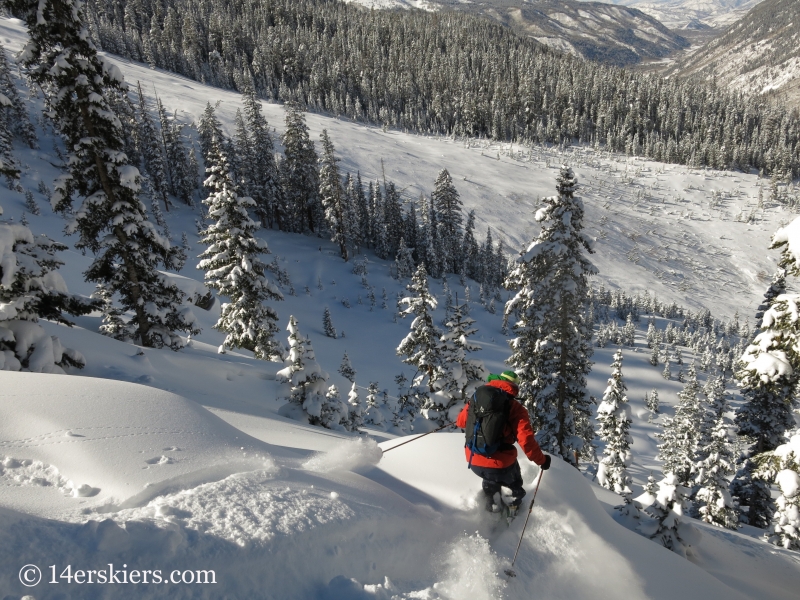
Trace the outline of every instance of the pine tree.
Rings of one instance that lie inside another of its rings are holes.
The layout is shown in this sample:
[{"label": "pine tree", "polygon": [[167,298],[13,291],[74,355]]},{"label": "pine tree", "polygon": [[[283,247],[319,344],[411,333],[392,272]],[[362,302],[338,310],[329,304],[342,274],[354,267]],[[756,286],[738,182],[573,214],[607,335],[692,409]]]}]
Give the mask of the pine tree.
[{"label": "pine tree", "polygon": [[257,358],[268,359],[277,352],[274,337],[278,330],[276,323],[278,316],[275,310],[263,302],[283,299],[282,293],[266,276],[267,271],[274,271],[272,265],[262,262],[261,255],[270,253],[265,241],[253,237],[258,226],[249,218],[248,211],[254,204],[252,198],[239,196],[231,180],[225,155],[216,140],[212,140],[205,184],[210,193],[203,203],[209,207],[209,218],[215,220],[202,234],[202,243],[209,247],[200,255],[198,268],[205,270],[205,284],[230,300],[222,305],[220,317],[214,327],[227,334],[222,347],[241,347],[252,351]]},{"label": "pine tree", "polygon": [[414,265],[412,249],[407,247],[405,243],[405,239],[401,237],[400,246],[395,259],[395,266],[397,278],[401,280],[408,279],[414,272]]},{"label": "pine tree", "polygon": [[800,323],[797,318],[800,295],[785,293],[785,275],[790,274],[796,276],[800,274],[800,265],[793,251],[793,244],[797,243],[797,229],[800,221],[796,220],[774,233],[770,248],[781,248],[781,256],[778,271],[759,308],[758,333],[741,358],[736,374],[744,401],[736,413],[735,420],[739,435],[751,443],[743,468],[738,472],[733,487],[742,505],[748,505],[747,519],[750,524],[763,527],[771,516],[772,508],[766,482],[756,475],[757,461],[752,459],[781,445],[785,433],[795,427],[792,411],[797,406],[796,393],[800,363]]},{"label": "pine tree", "polygon": [[154,202],[163,201],[165,210],[169,211],[171,204],[168,197],[168,185],[160,133],[156,131],[156,126],[148,111],[146,104],[146,99],[142,91],[141,82],[137,80],[139,138],[144,165],[154,194]]},{"label": "pine tree", "polygon": [[335,385],[331,385],[326,392],[325,397],[320,410],[319,425],[329,429],[341,430],[343,429],[347,430],[350,425],[350,408],[347,403],[341,400],[338,389]]},{"label": "pine tree", "polygon": [[664,442],[659,447],[659,457],[663,462],[663,472],[675,474],[677,482],[683,486],[688,486],[691,482],[701,423],[703,418],[703,412],[700,395],[700,387],[698,383],[694,365],[690,365],[688,381],[678,396],[679,401],[673,418],[665,418],[664,431],[656,436]]},{"label": "pine tree", "polygon": [[109,293],[119,297],[124,311],[132,311],[131,332],[141,345],[179,349],[183,342],[176,332],[197,333],[182,306],[183,294],[157,271],[159,267],[172,268],[181,251],[156,232],[139,198],[140,180],[139,170],[129,162],[124,152],[125,144],[121,123],[111,108],[109,97],[121,93],[123,80],[118,68],[99,57],[84,25],[82,5],[75,0],[49,0],[39,3],[18,0],[14,12],[23,17],[28,27],[29,41],[23,55],[23,62],[28,69],[31,79],[47,91],[46,104],[69,151],[66,162],[70,170],[58,179],[51,200],[57,211],[70,209],[75,193],[86,199],[67,228],[68,233],[79,232],[78,249],[93,251],[95,259],[85,273],[87,280],[102,284]]},{"label": "pine tree", "polygon": [[43,235],[35,236],[25,225],[0,222],[0,322],[0,371],[24,371],[50,373],[64,373],[68,367],[82,368],[86,361],[78,351],[63,347],[58,337],[49,335],[39,323],[40,318],[72,326],[63,313],[78,316],[99,308],[99,302],[90,302],[69,293],[58,269],[63,263],[55,254],[68,248]]},{"label": "pine tree", "polygon": [[19,137],[31,148],[38,148],[36,132],[30,120],[26,104],[20,96],[11,74],[11,70],[5,52],[5,48],[0,43],[0,94],[8,100],[8,104],[0,101],[1,106],[0,111],[3,113],[11,133]]},{"label": "pine tree", "polygon": [[289,332],[289,355],[285,362],[286,367],[276,373],[276,379],[280,382],[290,384],[289,401],[301,407],[308,418],[310,424],[325,426],[323,419],[323,407],[325,403],[326,383],[329,375],[324,372],[316,361],[315,355],[309,339],[301,334],[295,316],[290,316],[287,328]]},{"label": "pine tree", "polygon": [[359,396],[356,383],[352,379],[352,385],[348,395],[349,419],[349,425],[348,429],[351,431],[355,431],[364,425],[363,416],[364,406]]},{"label": "pine tree", "polygon": [[698,488],[695,496],[700,505],[697,511],[704,522],[731,529],[738,529],[738,512],[729,491],[731,478],[735,470],[735,461],[729,431],[730,426],[724,414],[727,408],[723,401],[722,411],[717,416],[707,442],[699,448],[698,453],[703,458],[696,464],[697,474],[694,482]]},{"label": "pine tree", "polygon": [[352,365],[347,352],[345,352],[343,356],[341,364],[338,372],[344,377],[352,383],[354,383],[356,372]]},{"label": "pine tree", "polygon": [[687,500],[688,488],[678,483],[675,473],[667,473],[662,481],[658,485],[658,491],[654,494],[648,491],[635,499],[634,504],[644,513],[641,517],[637,530],[643,535],[661,544],[665,547],[680,555],[685,557],[690,546],[699,542],[699,534],[693,526],[684,520],[687,509]]},{"label": "pine tree", "polygon": [[336,338],[337,334],[332,322],[330,311],[328,307],[325,307],[323,315],[323,327],[325,335],[332,338]]},{"label": "pine tree", "polygon": [[187,205],[193,206],[192,195],[197,188],[197,166],[192,164],[193,151],[184,145],[182,138],[182,131],[183,127],[176,118],[169,116],[160,99],[156,96],[156,107],[161,129],[161,139],[166,160],[165,167],[168,175],[170,192]]},{"label": "pine tree", "polygon": [[652,389],[649,395],[646,392],[645,399],[645,405],[652,413],[659,414],[659,401],[658,392],[656,389]]},{"label": "pine tree", "polygon": [[217,140],[218,145],[224,146],[225,137],[221,123],[216,115],[215,110],[216,107],[207,102],[206,106],[197,128],[202,157],[206,163],[209,159],[214,141]]},{"label": "pine tree", "polygon": [[371,382],[368,387],[368,391],[366,399],[366,409],[363,414],[363,421],[365,425],[385,426],[388,422],[381,405],[382,404],[379,397],[379,391],[377,382]]},{"label": "pine tree", "polygon": [[488,372],[480,360],[468,357],[470,353],[480,350],[481,347],[469,340],[478,331],[474,326],[475,321],[466,315],[466,305],[456,303],[452,310],[452,314],[445,324],[447,329],[440,339],[439,351],[441,358],[439,364],[434,370],[432,385],[435,392],[431,397],[427,406],[423,406],[427,417],[437,421],[439,425],[454,421],[472,393],[484,380]]},{"label": "pine tree", "polygon": [[280,179],[288,212],[287,227],[288,231],[301,232],[308,230],[315,233],[321,225],[322,211],[319,196],[319,174],[317,170],[318,157],[309,136],[304,114],[297,105],[289,104],[286,110],[285,122],[286,128],[281,140],[284,147],[284,158],[280,165]]},{"label": "pine tree", "polygon": [[10,112],[8,109],[11,105],[11,101],[0,91],[0,174],[5,176],[10,189],[14,189],[18,184],[20,173],[20,169],[19,164],[13,153],[13,134],[11,128]]},{"label": "pine tree", "polygon": [[350,235],[346,228],[347,216],[349,209],[346,202],[346,195],[342,185],[333,144],[325,128],[321,133],[322,148],[322,155],[319,161],[320,165],[319,175],[320,185],[319,195],[321,200],[328,228],[331,234],[331,241],[339,246],[341,257],[347,262],[349,258],[348,249]]},{"label": "pine tree", "polygon": [[403,317],[413,315],[410,332],[397,347],[397,355],[404,357],[403,362],[416,368],[416,372],[412,380],[409,396],[415,399],[416,405],[420,407],[426,406],[430,401],[431,386],[435,371],[441,364],[439,341],[442,333],[435,327],[431,313],[437,306],[437,302],[429,290],[425,265],[421,264],[417,269],[407,289],[413,294],[409,297],[400,300],[400,304],[405,306],[401,313]]},{"label": "pine tree", "polygon": [[764,481],[775,481],[781,493],[775,502],[776,507],[770,529],[766,536],[771,543],[793,550],[800,550],[800,434],[795,433],[788,442],[779,446],[774,450],[763,453],[756,458],[758,465],[755,476]]},{"label": "pine tree", "polygon": [[630,494],[631,477],[626,472],[632,458],[630,447],[633,441],[629,431],[632,419],[625,392],[627,388],[622,377],[622,353],[620,349],[615,353],[612,367],[612,374],[602,400],[597,409],[597,420],[599,424],[599,436],[606,444],[597,474],[598,482],[604,487],[622,495]]},{"label": "pine tree", "polygon": [[442,260],[440,262],[443,272],[460,273],[462,262],[462,242],[464,234],[462,230],[463,217],[462,212],[462,202],[449,173],[446,169],[442,169],[438,174],[431,197],[431,206],[435,209],[438,241],[440,242]]},{"label": "pine tree", "polygon": [[591,366],[591,325],[586,319],[588,304],[588,277],[598,272],[583,254],[592,252],[589,238],[582,232],[583,202],[573,194],[577,183],[570,168],[563,166],[558,178],[558,196],[545,199],[545,206],[537,211],[536,220],[542,224],[541,232],[520,257],[505,281],[505,287],[516,291],[516,295],[506,305],[505,314],[518,317],[513,327],[516,338],[510,341],[512,355],[507,361],[521,378],[520,396],[531,413],[539,442],[544,451],[557,455],[574,464],[584,442],[575,435],[576,412],[588,410],[586,378]]},{"label": "pine tree", "polygon": [[266,118],[262,115],[262,107],[251,85],[247,85],[243,94],[243,102],[245,118],[251,141],[254,168],[251,172],[250,192],[256,204],[256,212],[261,220],[262,227],[271,227],[276,223],[280,229],[283,216],[279,211],[281,192],[273,141]]},{"label": "pine tree", "polygon": [[464,229],[464,234],[460,254],[463,258],[463,265],[462,273],[480,283],[484,284],[480,277],[480,248],[474,235],[476,215],[473,209],[468,214],[466,223]]}]

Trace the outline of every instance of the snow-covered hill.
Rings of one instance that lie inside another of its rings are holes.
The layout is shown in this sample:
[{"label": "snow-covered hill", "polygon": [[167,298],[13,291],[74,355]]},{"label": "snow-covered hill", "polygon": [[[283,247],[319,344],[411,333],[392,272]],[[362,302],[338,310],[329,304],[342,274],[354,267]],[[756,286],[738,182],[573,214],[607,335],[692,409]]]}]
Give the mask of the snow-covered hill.
[{"label": "snow-covered hill", "polygon": [[[766,544],[752,528],[735,533],[698,525],[703,535],[688,561],[616,524],[608,514],[621,499],[561,463],[546,472],[515,568],[520,576],[508,582],[502,575],[519,540],[522,518],[498,533],[475,504],[480,481],[465,469],[461,433],[436,434],[381,456],[370,438],[313,427],[278,414],[287,388],[274,377],[283,364],[256,360],[246,351],[217,354],[223,335],[212,328],[220,310],[217,302],[208,310],[192,307],[202,332],[181,352],[138,347],[99,335],[99,315],[80,316],[74,328],[44,322],[46,330],[86,356],[87,368],[71,376],[0,372],[0,597],[181,598],[369,599],[521,599],[537,592],[542,598],[795,598],[800,579],[798,555]],[[310,113],[312,140],[327,128],[345,170],[394,181],[409,201],[430,190],[439,168],[449,168],[467,210],[476,209],[480,233],[489,225],[510,252],[523,248],[538,230],[532,218],[541,196],[553,194],[558,164],[574,165],[586,205],[585,225],[596,241],[597,286],[652,293],[693,310],[708,306],[718,318],[750,318],[775,267],[776,254],[765,250],[772,232],[795,215],[781,207],[757,203],[762,182],[756,175],[696,170],[615,156],[585,148],[531,148],[416,136]],[[343,393],[350,384],[335,371],[347,351],[362,389],[371,381],[394,396],[394,377],[409,370],[394,353],[410,324],[394,317],[396,297],[406,284],[391,278],[388,264],[369,255],[367,282],[377,298],[373,307],[361,278],[326,239],[271,231],[261,232],[297,293],[275,304],[282,329],[293,314],[312,342],[318,361]],[[665,414],[670,414],[681,384],[648,364],[641,323],[636,347],[625,351],[625,371],[634,422],[634,480],[637,493],[652,469],[657,471],[655,431],[642,400],[645,392],[658,387]],[[61,272],[72,293],[93,292],[82,276],[90,258],[71,248],[75,240],[63,234],[64,219],[50,211],[37,183],[51,184],[58,172],[51,131],[38,127],[40,149],[14,148],[23,169],[21,182],[41,208],[41,215],[25,214],[32,229],[68,243]],[[229,133],[241,99],[238,95],[111,57],[132,85],[138,79],[186,122],[196,121],[208,101],[222,101],[217,111]],[[509,352],[499,314],[492,314],[477,301],[477,287],[472,283],[470,308],[478,327],[479,356],[492,371],[500,371]],[[201,250],[195,230],[200,211],[181,206],[165,215],[175,242],[185,233],[194,258]],[[588,392],[599,397],[605,387],[614,348],[597,349]],[[24,194],[2,189],[3,218],[19,222],[26,211]],[[18,51],[25,36],[19,22],[0,19],[0,39],[7,48]],[[264,112],[279,134],[283,128],[283,107],[264,102]],[[123,576],[140,583],[87,583],[87,571],[109,573],[118,581]],[[324,336],[321,314],[329,307],[339,338]],[[370,434],[385,450],[394,445],[394,434],[371,429]],[[28,565],[40,567],[44,579],[31,589],[19,582],[36,574]],[[216,583],[143,583],[143,570],[152,582],[158,569],[160,580],[211,581]],[[467,289],[451,277],[447,285],[463,299]],[[524,477],[529,488],[537,470],[525,463]],[[191,259],[181,274],[200,279]],[[431,289],[442,300],[443,282],[434,281]],[[30,99],[31,113],[41,110],[41,99]]]}]

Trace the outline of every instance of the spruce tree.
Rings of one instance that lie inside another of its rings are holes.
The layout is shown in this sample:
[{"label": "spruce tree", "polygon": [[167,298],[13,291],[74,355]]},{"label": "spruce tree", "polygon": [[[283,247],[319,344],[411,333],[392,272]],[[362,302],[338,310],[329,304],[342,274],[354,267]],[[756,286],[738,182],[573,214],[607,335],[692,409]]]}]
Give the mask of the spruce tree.
[{"label": "spruce tree", "polygon": [[664,431],[656,436],[663,441],[659,448],[659,457],[663,462],[663,473],[674,473],[679,484],[683,486],[689,486],[691,481],[701,424],[704,414],[702,404],[700,388],[693,363],[689,370],[688,379],[683,389],[678,396],[678,403],[673,418],[665,418]]},{"label": "spruce tree", "polygon": [[31,122],[25,102],[20,96],[11,73],[11,69],[2,44],[0,42],[0,94],[7,99],[8,103],[0,101],[1,110],[5,115],[11,133],[19,137],[31,148],[38,148],[36,132]]},{"label": "spruce tree", "polygon": [[326,336],[336,339],[337,335],[336,331],[333,325],[329,308],[325,307],[323,315],[323,329]]},{"label": "spruce tree", "polygon": [[532,415],[539,442],[544,451],[557,455],[574,464],[583,444],[591,442],[576,437],[576,412],[588,410],[586,379],[591,366],[591,325],[586,319],[589,299],[588,277],[598,271],[583,254],[592,252],[590,240],[583,232],[583,202],[573,194],[577,183],[571,169],[563,165],[557,181],[558,195],[545,199],[545,206],[537,211],[536,220],[542,224],[542,231],[516,261],[504,284],[507,289],[516,290],[516,295],[506,304],[505,315],[517,317],[513,327],[516,337],[510,341],[512,354],[507,361],[521,378],[520,396]]},{"label": "spruce tree", "polygon": [[346,202],[347,197],[343,188],[334,147],[326,129],[323,129],[321,136],[322,148],[319,173],[320,188],[319,193],[327,224],[331,237],[331,241],[339,246],[340,256],[347,262],[349,258],[348,247],[350,235],[346,227],[349,209]]},{"label": "spruce tree", "polygon": [[751,444],[747,454],[748,459],[737,474],[733,487],[742,505],[748,505],[746,517],[750,524],[763,527],[771,517],[772,507],[766,483],[756,473],[758,455],[775,450],[783,441],[784,434],[796,426],[792,411],[797,405],[796,393],[800,368],[800,323],[797,318],[800,295],[785,293],[785,275],[800,276],[800,265],[795,250],[800,232],[800,218],[778,230],[773,236],[770,248],[782,249],[778,271],[759,308],[761,318],[757,324],[757,334],[737,365],[736,375],[744,401],[736,413],[735,421],[740,435]]},{"label": "spruce tree", "polygon": [[758,467],[755,474],[760,480],[774,482],[778,484],[780,495],[775,502],[776,507],[769,530],[765,537],[772,543],[793,550],[800,550],[800,434],[796,433],[786,443],[757,457]]},{"label": "spruce tree", "polygon": [[123,78],[117,67],[99,57],[84,24],[83,5],[75,0],[48,0],[38,3],[26,0],[10,3],[28,25],[29,41],[22,55],[31,79],[47,91],[46,105],[69,150],[66,162],[69,170],[57,180],[52,200],[55,210],[66,211],[71,207],[76,193],[85,199],[67,228],[67,233],[79,233],[78,249],[92,251],[96,257],[85,273],[87,280],[104,286],[108,292],[119,297],[124,310],[134,312],[128,332],[142,345],[179,349],[183,343],[177,332],[197,333],[182,306],[183,294],[158,272],[159,268],[173,268],[180,251],[155,231],[139,198],[140,174],[125,156],[125,135],[120,121],[112,110],[109,97],[122,92]]},{"label": "spruce tree", "polygon": [[162,151],[162,142],[160,132],[156,131],[156,126],[146,106],[146,99],[142,91],[141,82],[137,81],[138,106],[139,112],[138,119],[140,148],[144,164],[154,195],[153,202],[162,202],[166,211],[170,210],[170,201],[168,197],[169,186],[166,173],[164,157]]},{"label": "spruce tree", "polygon": [[347,401],[349,409],[349,425],[348,429],[351,431],[355,431],[364,425],[363,414],[364,410],[364,406],[359,395],[356,383],[353,381],[349,392]]},{"label": "spruce tree", "polygon": [[724,406],[716,418],[706,443],[700,446],[698,453],[702,458],[696,465],[697,473],[694,483],[698,489],[695,496],[699,506],[697,512],[702,520],[708,523],[731,529],[738,528],[738,512],[730,493],[730,481],[735,469],[735,458],[733,452],[733,444],[729,434],[730,424],[724,414],[728,406]]},{"label": "spruce tree", "polygon": [[283,216],[279,211],[281,189],[277,169],[273,139],[269,131],[269,125],[262,113],[262,106],[256,95],[252,85],[248,85],[243,94],[243,102],[245,119],[250,137],[254,168],[251,171],[250,192],[256,204],[256,212],[261,220],[262,227],[271,227],[276,224],[281,228],[281,220]]},{"label": "spruce tree", "polygon": [[284,157],[280,165],[280,179],[288,212],[287,230],[295,232],[309,231],[314,232],[321,226],[322,212],[319,196],[319,174],[317,170],[318,157],[309,136],[304,114],[296,104],[289,104],[286,108],[285,123],[286,127],[281,139],[284,149]]},{"label": "spruce tree", "polygon": [[215,110],[216,106],[212,106],[208,101],[200,120],[197,128],[203,161],[208,161],[210,156],[214,139],[222,148],[225,144],[225,137],[221,123],[216,115]]},{"label": "spruce tree", "polygon": [[429,290],[425,265],[421,264],[417,269],[407,289],[411,292],[411,296],[400,300],[400,304],[405,306],[401,313],[403,317],[413,315],[410,332],[397,347],[397,355],[404,357],[403,362],[416,368],[416,373],[412,379],[409,396],[415,400],[416,406],[429,408],[432,381],[436,370],[441,366],[441,361],[439,341],[442,333],[435,327],[431,311],[436,308],[437,302]]},{"label": "spruce tree", "polygon": [[329,422],[323,420],[323,407],[326,401],[326,383],[328,379],[328,374],[324,372],[316,361],[315,355],[310,340],[301,333],[297,321],[294,316],[290,316],[287,328],[289,332],[289,355],[285,361],[286,367],[276,373],[276,379],[280,382],[289,384],[290,388],[288,397],[289,401],[301,407],[308,418],[310,424],[325,426]]},{"label": "spruce tree", "polygon": [[397,278],[401,280],[409,279],[414,272],[414,268],[413,253],[412,249],[406,246],[404,238],[401,238],[399,248],[395,260],[395,267]]},{"label": "spruce tree", "polygon": [[602,400],[597,409],[597,420],[599,424],[599,438],[605,442],[603,455],[598,468],[597,477],[601,486],[623,495],[631,494],[631,479],[627,472],[632,456],[630,449],[633,441],[629,431],[632,420],[626,394],[627,388],[622,377],[622,353],[619,349],[615,354],[610,378]]},{"label": "spruce tree", "polygon": [[70,294],[57,269],[63,264],[56,254],[68,248],[44,235],[34,236],[29,228],[20,224],[0,222],[0,322],[0,370],[52,373],[64,373],[68,367],[82,368],[86,361],[78,351],[63,347],[58,337],[49,335],[39,323],[40,318],[72,326],[65,314],[80,316],[100,307],[97,301],[89,302],[78,296]]},{"label": "spruce tree", "polygon": [[352,365],[347,352],[345,352],[343,356],[341,364],[338,371],[341,375],[352,383],[354,383],[356,372]]},{"label": "spruce tree", "polygon": [[270,253],[265,241],[253,237],[258,226],[249,218],[248,211],[254,204],[252,198],[239,196],[229,174],[227,160],[218,142],[213,139],[210,151],[207,171],[208,177],[204,184],[210,193],[203,203],[209,207],[208,217],[214,221],[202,233],[202,243],[209,247],[200,255],[198,268],[205,270],[205,284],[229,299],[222,305],[220,317],[214,327],[227,334],[222,347],[241,347],[252,351],[257,358],[268,359],[276,354],[277,312],[263,302],[283,300],[282,292],[266,276],[267,271],[274,271],[272,264],[262,263],[261,256]]},{"label": "spruce tree", "polygon": [[666,473],[664,478],[659,482],[657,491],[653,495],[652,486],[643,494],[635,499],[634,504],[640,509],[640,522],[637,528],[638,532],[680,555],[686,557],[688,548],[699,541],[700,534],[694,527],[686,521],[686,517],[688,505],[688,489],[677,481],[677,476],[673,473]]},{"label": "spruce tree", "polygon": [[442,259],[440,263],[444,272],[459,273],[462,263],[462,246],[463,232],[462,228],[463,218],[460,196],[447,169],[442,169],[438,174],[431,197],[431,206],[435,209],[438,239],[440,243]]},{"label": "spruce tree", "polygon": [[472,393],[484,380],[488,373],[482,361],[468,356],[482,347],[469,340],[478,331],[474,326],[475,321],[468,316],[465,304],[456,303],[452,310],[452,314],[445,324],[447,329],[440,339],[439,349],[440,357],[439,365],[435,368],[432,386],[435,392],[429,399],[429,405],[422,407],[436,413],[435,419],[439,425],[454,421]]}]

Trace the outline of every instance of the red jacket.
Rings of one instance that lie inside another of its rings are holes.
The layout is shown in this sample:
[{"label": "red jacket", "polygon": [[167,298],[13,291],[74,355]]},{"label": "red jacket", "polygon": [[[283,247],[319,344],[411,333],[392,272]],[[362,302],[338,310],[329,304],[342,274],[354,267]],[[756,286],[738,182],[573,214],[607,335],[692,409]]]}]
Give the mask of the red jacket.
[{"label": "red jacket", "polygon": [[[517,441],[528,458],[539,466],[545,462],[545,456],[536,441],[527,410],[517,400],[513,399],[504,432],[504,441],[511,444]],[[473,454],[471,450],[465,446],[465,454],[468,462],[472,456],[472,464],[480,467],[497,468],[504,468],[510,466],[516,461],[517,455],[516,447],[498,451],[488,457],[477,454]],[[493,380],[485,385],[499,388],[513,396],[517,393],[515,387],[507,381],[499,380]],[[463,430],[466,426],[469,403],[460,412],[455,424]]]}]

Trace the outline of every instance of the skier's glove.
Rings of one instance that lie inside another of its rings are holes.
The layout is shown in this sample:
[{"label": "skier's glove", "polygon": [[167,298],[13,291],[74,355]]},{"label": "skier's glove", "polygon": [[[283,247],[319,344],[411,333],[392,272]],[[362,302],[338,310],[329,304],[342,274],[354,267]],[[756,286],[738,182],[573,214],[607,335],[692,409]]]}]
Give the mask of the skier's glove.
[{"label": "skier's glove", "polygon": [[545,471],[549,469],[551,464],[551,456],[549,455],[545,455],[545,462],[541,465],[540,466],[541,470]]}]

